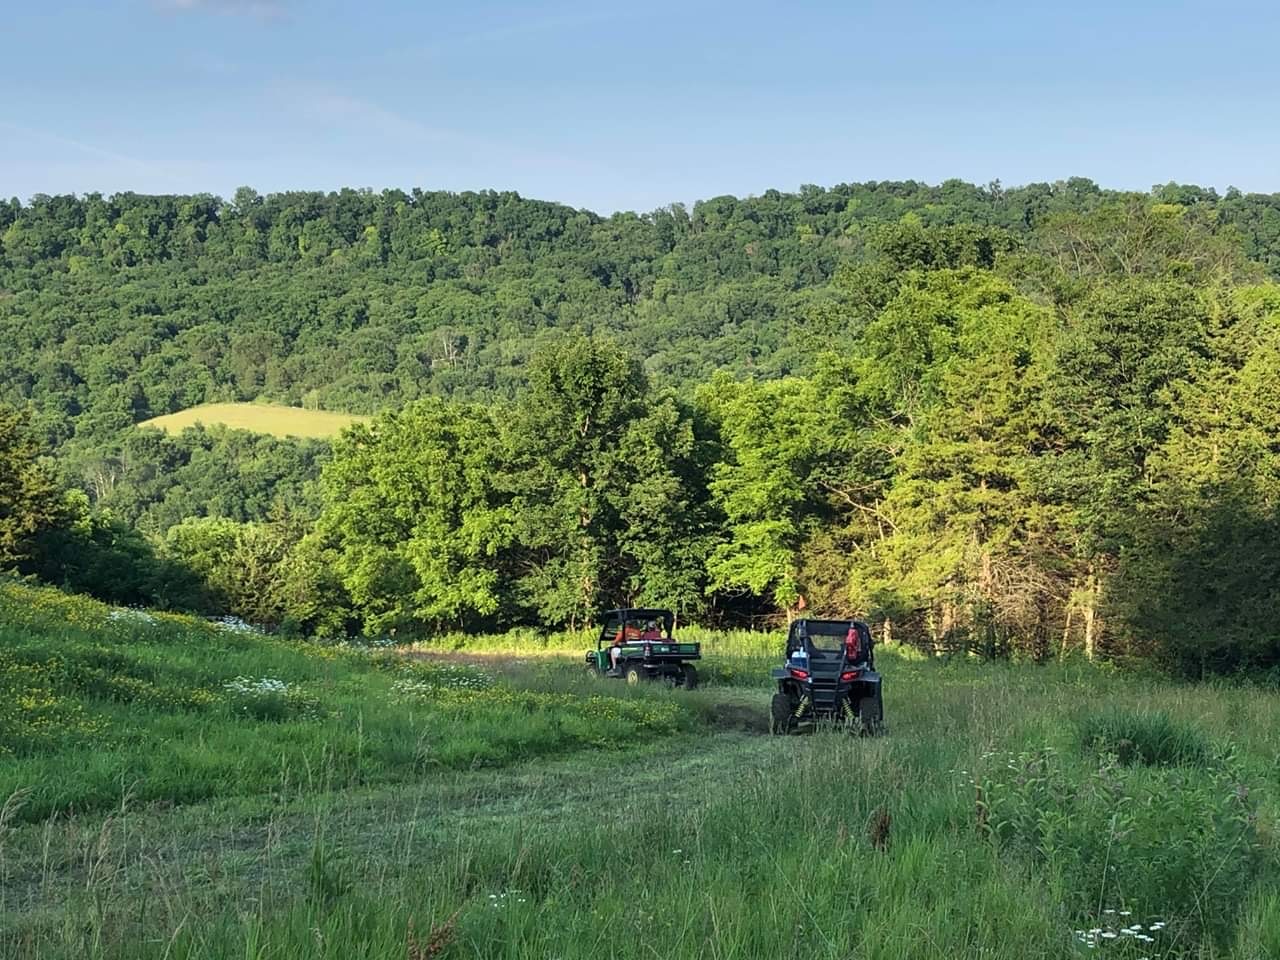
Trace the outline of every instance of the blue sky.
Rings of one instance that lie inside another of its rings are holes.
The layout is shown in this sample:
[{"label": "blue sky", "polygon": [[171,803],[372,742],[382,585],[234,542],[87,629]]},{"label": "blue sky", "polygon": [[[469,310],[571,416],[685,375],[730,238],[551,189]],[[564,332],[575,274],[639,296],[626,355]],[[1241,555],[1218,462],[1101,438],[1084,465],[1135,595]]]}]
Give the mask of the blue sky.
[{"label": "blue sky", "polygon": [[413,187],[454,190],[496,188],[599,210],[653,209],[669,202],[868,179],[1001,181],[1009,185],[1082,174],[1108,186],[1143,189],[1170,180],[1280,192],[1280,10],[1262,2],[1077,2],[1073,4],[877,2],[764,4],[658,0],[650,3],[337,2],[297,0],[100,0],[79,3],[6,1],[0,17],[0,195],[124,190],[231,194],[242,183],[260,190]]}]

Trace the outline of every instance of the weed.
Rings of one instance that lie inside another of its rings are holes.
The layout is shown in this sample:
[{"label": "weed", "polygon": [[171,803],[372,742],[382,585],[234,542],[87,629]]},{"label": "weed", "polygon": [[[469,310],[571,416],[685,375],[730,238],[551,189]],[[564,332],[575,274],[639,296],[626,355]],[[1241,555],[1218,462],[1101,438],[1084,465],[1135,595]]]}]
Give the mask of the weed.
[{"label": "weed", "polygon": [[868,837],[873,848],[880,852],[886,852],[889,848],[891,824],[892,820],[889,811],[881,806],[873,813],[868,826]]},{"label": "weed", "polygon": [[416,940],[413,919],[409,921],[407,933],[407,960],[437,960],[454,940],[456,923],[461,910],[455,912],[443,923],[432,927],[426,940],[422,942]]},{"label": "weed", "polygon": [[[1181,928],[1200,936],[1223,939],[1234,926],[1241,903],[1267,866],[1254,800],[1232,772],[1218,767],[1207,769],[1125,770],[1108,757],[1092,769],[1075,767],[1051,748],[1010,755],[990,754],[977,781],[979,822],[996,847],[1054,872],[1070,895],[1070,906],[1081,930],[1099,928],[1098,902],[1119,897],[1129,910],[1151,917],[1182,916]],[[1091,936],[1112,939],[1095,931]]]}]

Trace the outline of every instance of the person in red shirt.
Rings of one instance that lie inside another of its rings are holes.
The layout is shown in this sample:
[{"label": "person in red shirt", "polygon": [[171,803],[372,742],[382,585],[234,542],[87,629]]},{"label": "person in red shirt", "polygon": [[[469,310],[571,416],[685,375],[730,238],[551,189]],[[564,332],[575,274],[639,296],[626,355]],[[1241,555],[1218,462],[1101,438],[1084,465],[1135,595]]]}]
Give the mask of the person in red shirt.
[{"label": "person in red shirt", "polygon": [[616,635],[610,650],[611,670],[616,673],[618,666],[618,661],[621,655],[623,645],[632,640],[641,639],[641,633],[639,628],[625,623],[618,631]]}]

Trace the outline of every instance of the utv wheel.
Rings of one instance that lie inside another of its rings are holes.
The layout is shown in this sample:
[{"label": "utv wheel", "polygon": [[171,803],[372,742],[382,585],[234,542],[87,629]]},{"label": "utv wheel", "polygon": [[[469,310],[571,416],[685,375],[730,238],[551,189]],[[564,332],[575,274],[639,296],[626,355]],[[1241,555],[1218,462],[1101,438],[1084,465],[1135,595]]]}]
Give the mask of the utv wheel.
[{"label": "utv wheel", "polygon": [[792,707],[790,699],[784,693],[776,693],[771,700],[770,709],[770,733],[776,735],[785,735],[790,731],[792,719]]},{"label": "utv wheel", "polygon": [[875,734],[881,731],[883,723],[883,709],[881,696],[861,697],[858,702],[858,716],[861,721],[863,729],[867,734]]},{"label": "utv wheel", "polygon": [[681,684],[685,689],[690,690],[694,689],[698,683],[698,675],[696,669],[690,664],[683,664],[681,667]]},{"label": "utv wheel", "polygon": [[596,680],[600,678],[601,674],[596,667],[589,665],[585,667],[585,675],[588,680]]},{"label": "utv wheel", "polygon": [[635,686],[645,679],[645,674],[642,668],[636,665],[628,665],[623,670],[623,677],[628,686]]}]

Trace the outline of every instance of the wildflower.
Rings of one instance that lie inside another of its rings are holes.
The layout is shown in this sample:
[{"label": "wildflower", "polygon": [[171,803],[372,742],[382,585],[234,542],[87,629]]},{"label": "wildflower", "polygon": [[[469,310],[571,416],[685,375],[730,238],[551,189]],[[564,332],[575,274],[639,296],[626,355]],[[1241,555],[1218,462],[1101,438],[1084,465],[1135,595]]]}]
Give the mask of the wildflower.
[{"label": "wildflower", "polygon": [[154,617],[145,610],[134,608],[117,607],[112,609],[108,614],[107,621],[120,622],[137,622],[151,624],[156,622]]},{"label": "wildflower", "polygon": [[224,684],[224,688],[235,695],[251,697],[255,696],[287,694],[291,689],[289,684],[282,680],[273,678],[262,678],[258,680],[253,680],[240,676]]},{"label": "wildflower", "polygon": [[238,617],[229,615],[212,619],[212,622],[218,629],[241,634],[256,634],[261,633],[260,629]]}]

